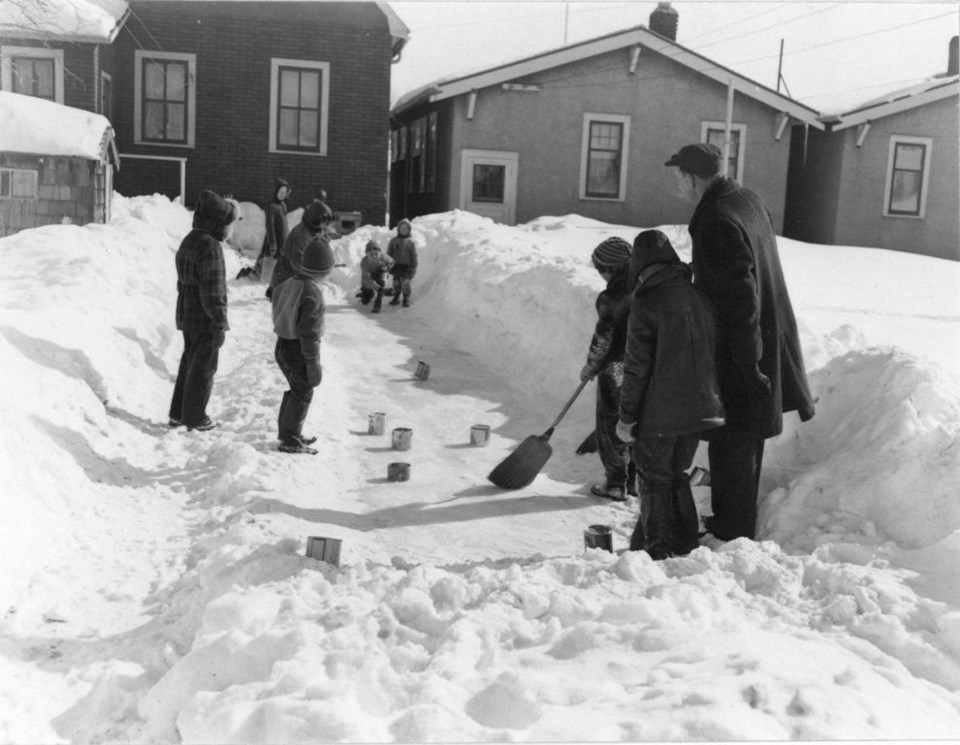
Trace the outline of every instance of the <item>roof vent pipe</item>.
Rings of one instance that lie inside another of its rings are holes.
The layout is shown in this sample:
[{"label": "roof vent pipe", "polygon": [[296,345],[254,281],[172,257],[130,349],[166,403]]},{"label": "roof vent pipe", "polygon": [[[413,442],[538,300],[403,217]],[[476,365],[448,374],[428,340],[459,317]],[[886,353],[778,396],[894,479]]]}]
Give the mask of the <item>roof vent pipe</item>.
[{"label": "roof vent pipe", "polygon": [[960,63],[958,63],[958,43],[960,43],[960,37],[954,35],[949,42],[947,75],[951,76],[960,74]]},{"label": "roof vent pipe", "polygon": [[672,8],[670,2],[658,2],[656,9],[650,14],[649,27],[650,30],[673,41],[677,40],[678,20],[678,12]]}]

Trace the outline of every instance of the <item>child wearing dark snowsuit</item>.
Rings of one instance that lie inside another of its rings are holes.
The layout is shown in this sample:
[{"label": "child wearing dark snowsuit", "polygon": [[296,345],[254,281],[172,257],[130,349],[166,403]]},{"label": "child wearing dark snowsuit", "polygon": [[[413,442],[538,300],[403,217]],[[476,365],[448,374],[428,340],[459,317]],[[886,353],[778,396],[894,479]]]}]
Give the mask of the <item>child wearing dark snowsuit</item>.
[{"label": "child wearing dark snowsuit", "polygon": [[637,277],[630,314],[625,349],[624,374],[617,431],[621,439],[632,444],[640,481],[640,514],[631,538],[630,550],[645,550],[655,560],[688,553],[699,545],[697,513],[686,471],[691,465],[703,432],[724,425],[724,413],[715,363],[716,319],[710,300],[692,284],[690,267],[682,263],[666,236],[658,230],[641,232],[634,241],[631,275]]},{"label": "child wearing dark snowsuit", "polygon": [[192,229],[182,241],[176,254],[177,283],[176,326],[183,334],[184,345],[169,411],[170,427],[185,425],[191,430],[207,431],[220,425],[205,413],[218,365],[218,353],[225,340],[225,333],[228,329],[225,265],[221,242],[229,238],[232,227],[239,215],[238,205],[209,190],[202,190],[199,195],[193,216]]},{"label": "child wearing dark snowsuit", "polygon": [[317,450],[310,446],[317,438],[303,436],[302,429],[315,389],[321,382],[320,346],[324,330],[325,305],[320,283],[333,269],[334,255],[329,243],[321,234],[311,240],[300,254],[293,254],[290,258],[292,274],[275,286],[271,297],[274,328],[278,338],[275,350],[275,358],[290,388],[284,392],[278,417],[279,450],[286,453],[316,454]]},{"label": "child wearing dark snowsuit", "polygon": [[607,287],[598,295],[596,302],[598,318],[588,352],[587,359],[580,376],[582,382],[597,378],[595,431],[598,453],[605,472],[605,482],[591,486],[592,495],[625,502],[628,479],[633,477],[628,448],[616,435],[620,390],[623,379],[623,364],[627,322],[630,310],[631,288],[629,279],[630,245],[619,237],[610,237],[597,246],[591,256],[594,266],[607,283]]},{"label": "child wearing dark snowsuit", "polygon": [[388,243],[387,256],[395,262],[392,271],[394,296],[389,305],[398,305],[402,301],[403,307],[410,306],[411,281],[416,274],[418,263],[418,257],[416,245],[411,235],[412,226],[409,220],[401,219],[397,226],[397,235]]},{"label": "child wearing dark snowsuit", "polygon": [[385,285],[384,274],[390,270],[393,265],[393,261],[382,253],[379,246],[375,241],[371,240],[366,244],[365,255],[360,263],[361,277],[361,284],[360,297],[363,306],[374,300],[372,312],[376,313],[380,312]]},{"label": "child wearing dark snowsuit", "polygon": [[[261,249],[254,266],[253,273],[258,279],[263,273],[264,259],[276,259],[283,246],[288,234],[287,219],[287,207],[286,200],[290,194],[289,183],[282,179],[277,179],[274,185],[274,190],[272,198],[265,208],[265,233]],[[272,262],[267,261],[267,279],[269,280],[272,269]]]}]

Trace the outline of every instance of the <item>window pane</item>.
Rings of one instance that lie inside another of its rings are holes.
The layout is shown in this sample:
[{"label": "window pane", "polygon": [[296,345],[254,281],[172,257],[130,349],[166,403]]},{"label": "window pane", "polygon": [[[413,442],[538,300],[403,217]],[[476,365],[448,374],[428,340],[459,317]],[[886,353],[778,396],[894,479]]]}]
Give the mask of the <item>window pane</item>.
[{"label": "window pane", "polygon": [[911,170],[920,171],[923,167],[923,163],[925,147],[921,145],[897,144],[896,148],[895,163],[894,167],[899,170]]},{"label": "window pane", "polygon": [[505,166],[499,165],[493,165],[475,164],[473,168],[473,189],[472,202],[504,203]]},{"label": "window pane", "polygon": [[164,69],[161,64],[150,62],[146,62],[144,68],[144,78],[143,82],[144,90],[144,94],[147,99],[162,100],[164,96]]},{"label": "window pane", "polygon": [[285,109],[280,112],[279,123],[279,133],[278,137],[280,145],[296,146],[298,143],[298,133],[299,119],[297,110]]},{"label": "window pane", "polygon": [[36,60],[34,67],[35,83],[36,81],[35,95],[52,100],[54,97],[54,65],[53,60]]},{"label": "window pane", "polygon": [[166,139],[174,141],[183,141],[186,139],[185,132],[185,106],[182,104],[168,104],[166,108]]},{"label": "window pane", "polygon": [[12,175],[10,171],[4,170],[0,170],[0,196],[9,197],[11,193],[11,181]]},{"label": "window pane", "polygon": [[180,64],[172,64],[167,67],[166,83],[167,81],[166,96],[166,100],[173,101],[182,102],[186,100],[186,71],[184,66]]},{"label": "window pane", "polygon": [[618,155],[613,153],[595,152],[591,154],[588,166],[587,183],[586,191],[588,196],[619,196],[619,178]]},{"label": "window pane", "polygon": [[890,206],[891,211],[913,214],[919,214],[920,202],[920,194],[922,174],[916,171],[900,171],[894,173]]},{"label": "window pane", "polygon": [[300,113],[300,129],[299,145],[305,147],[316,147],[319,142],[318,138],[319,134],[318,127],[318,117],[316,111],[302,110]]},{"label": "window pane", "polygon": [[319,109],[320,93],[320,74],[315,72],[306,71],[301,73],[300,90],[300,105],[302,108],[315,109]]},{"label": "window pane", "polygon": [[619,151],[620,145],[620,133],[623,125],[608,123],[591,123],[591,149],[614,150]]},{"label": "window pane", "polygon": [[165,108],[162,102],[148,101],[144,105],[144,138],[149,139],[163,139],[164,131],[164,124]]},{"label": "window pane", "polygon": [[281,70],[280,75],[280,105],[286,107],[296,107],[299,103],[299,76],[297,72],[293,70]]},{"label": "window pane", "polygon": [[35,186],[36,180],[35,173],[28,171],[21,171],[15,170],[12,174],[12,196],[16,198],[34,197],[36,193]]}]

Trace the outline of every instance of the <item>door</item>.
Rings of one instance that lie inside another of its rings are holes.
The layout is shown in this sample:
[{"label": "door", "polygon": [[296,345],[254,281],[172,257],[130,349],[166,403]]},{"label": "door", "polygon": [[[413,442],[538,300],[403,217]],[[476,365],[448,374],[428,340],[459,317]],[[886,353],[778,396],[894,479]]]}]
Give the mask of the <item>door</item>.
[{"label": "door", "polygon": [[507,225],[514,225],[516,217],[516,196],[518,161],[518,153],[484,150],[462,150],[461,162],[460,208]]}]

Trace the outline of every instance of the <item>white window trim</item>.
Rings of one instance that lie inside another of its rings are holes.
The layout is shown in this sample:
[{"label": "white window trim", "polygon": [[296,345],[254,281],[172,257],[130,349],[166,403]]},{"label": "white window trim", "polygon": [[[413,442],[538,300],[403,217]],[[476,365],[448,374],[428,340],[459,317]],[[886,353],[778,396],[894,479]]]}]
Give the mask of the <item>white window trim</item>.
[{"label": "white window trim", "polygon": [[[932,161],[932,151],[933,139],[928,137],[922,137],[902,135],[891,135],[889,145],[886,173],[886,181],[883,196],[882,214],[884,217],[910,219],[925,219],[926,206],[928,194],[929,180]],[[889,212],[890,193],[894,168],[894,158],[897,144],[921,144],[926,146],[926,154],[922,178],[920,206],[918,215],[908,215]]]},{"label": "white window trim", "polygon": [[[629,115],[607,114],[587,112],[583,116],[581,156],[579,194],[579,199],[589,201],[616,202],[626,202],[626,188],[630,148],[629,147],[631,117]],[[605,197],[587,196],[586,192],[587,172],[589,153],[590,124],[594,122],[611,122],[624,124],[621,161],[620,183],[618,188],[619,196],[613,197]]]},{"label": "white window trim", "polygon": [[[156,147],[175,148],[195,148],[196,126],[196,54],[135,50],[135,85],[134,108],[134,144]],[[142,71],[144,59],[159,60],[175,60],[187,62],[188,67],[187,124],[187,133],[186,144],[180,143],[164,143],[144,140],[142,129],[142,100],[143,90]]]},{"label": "white window trim", "polygon": [[[739,181],[743,183],[745,172],[745,158],[747,134],[747,125],[742,123],[731,123],[731,132],[735,131],[739,133],[739,150],[737,160],[737,172]],[[700,141],[706,144],[708,130],[713,129],[726,130],[726,123],[722,121],[703,121],[701,124],[701,130]]]},{"label": "white window trim", "polygon": [[[106,81],[110,83],[111,91],[111,99],[113,96],[112,75],[106,72],[102,71],[100,73],[100,86],[97,92],[97,105],[98,109],[102,109],[102,104],[103,82]],[[99,113],[110,118],[106,112],[101,110],[97,113]]]},{"label": "white window trim", "polygon": [[44,59],[54,59],[54,68],[55,102],[64,104],[64,66],[63,49],[48,49],[41,47],[29,47],[1,46],[0,51],[0,89],[7,91],[13,91],[13,83],[11,57],[28,57]]},{"label": "white window trim", "polygon": [[[268,113],[269,119],[269,134],[268,151],[272,153],[283,153],[313,157],[327,156],[329,105],[330,73],[330,63],[295,59],[279,58],[271,58],[270,101]],[[279,69],[282,66],[321,70],[322,76],[319,152],[306,152],[299,150],[286,150],[277,146],[277,113],[279,94]]]}]

